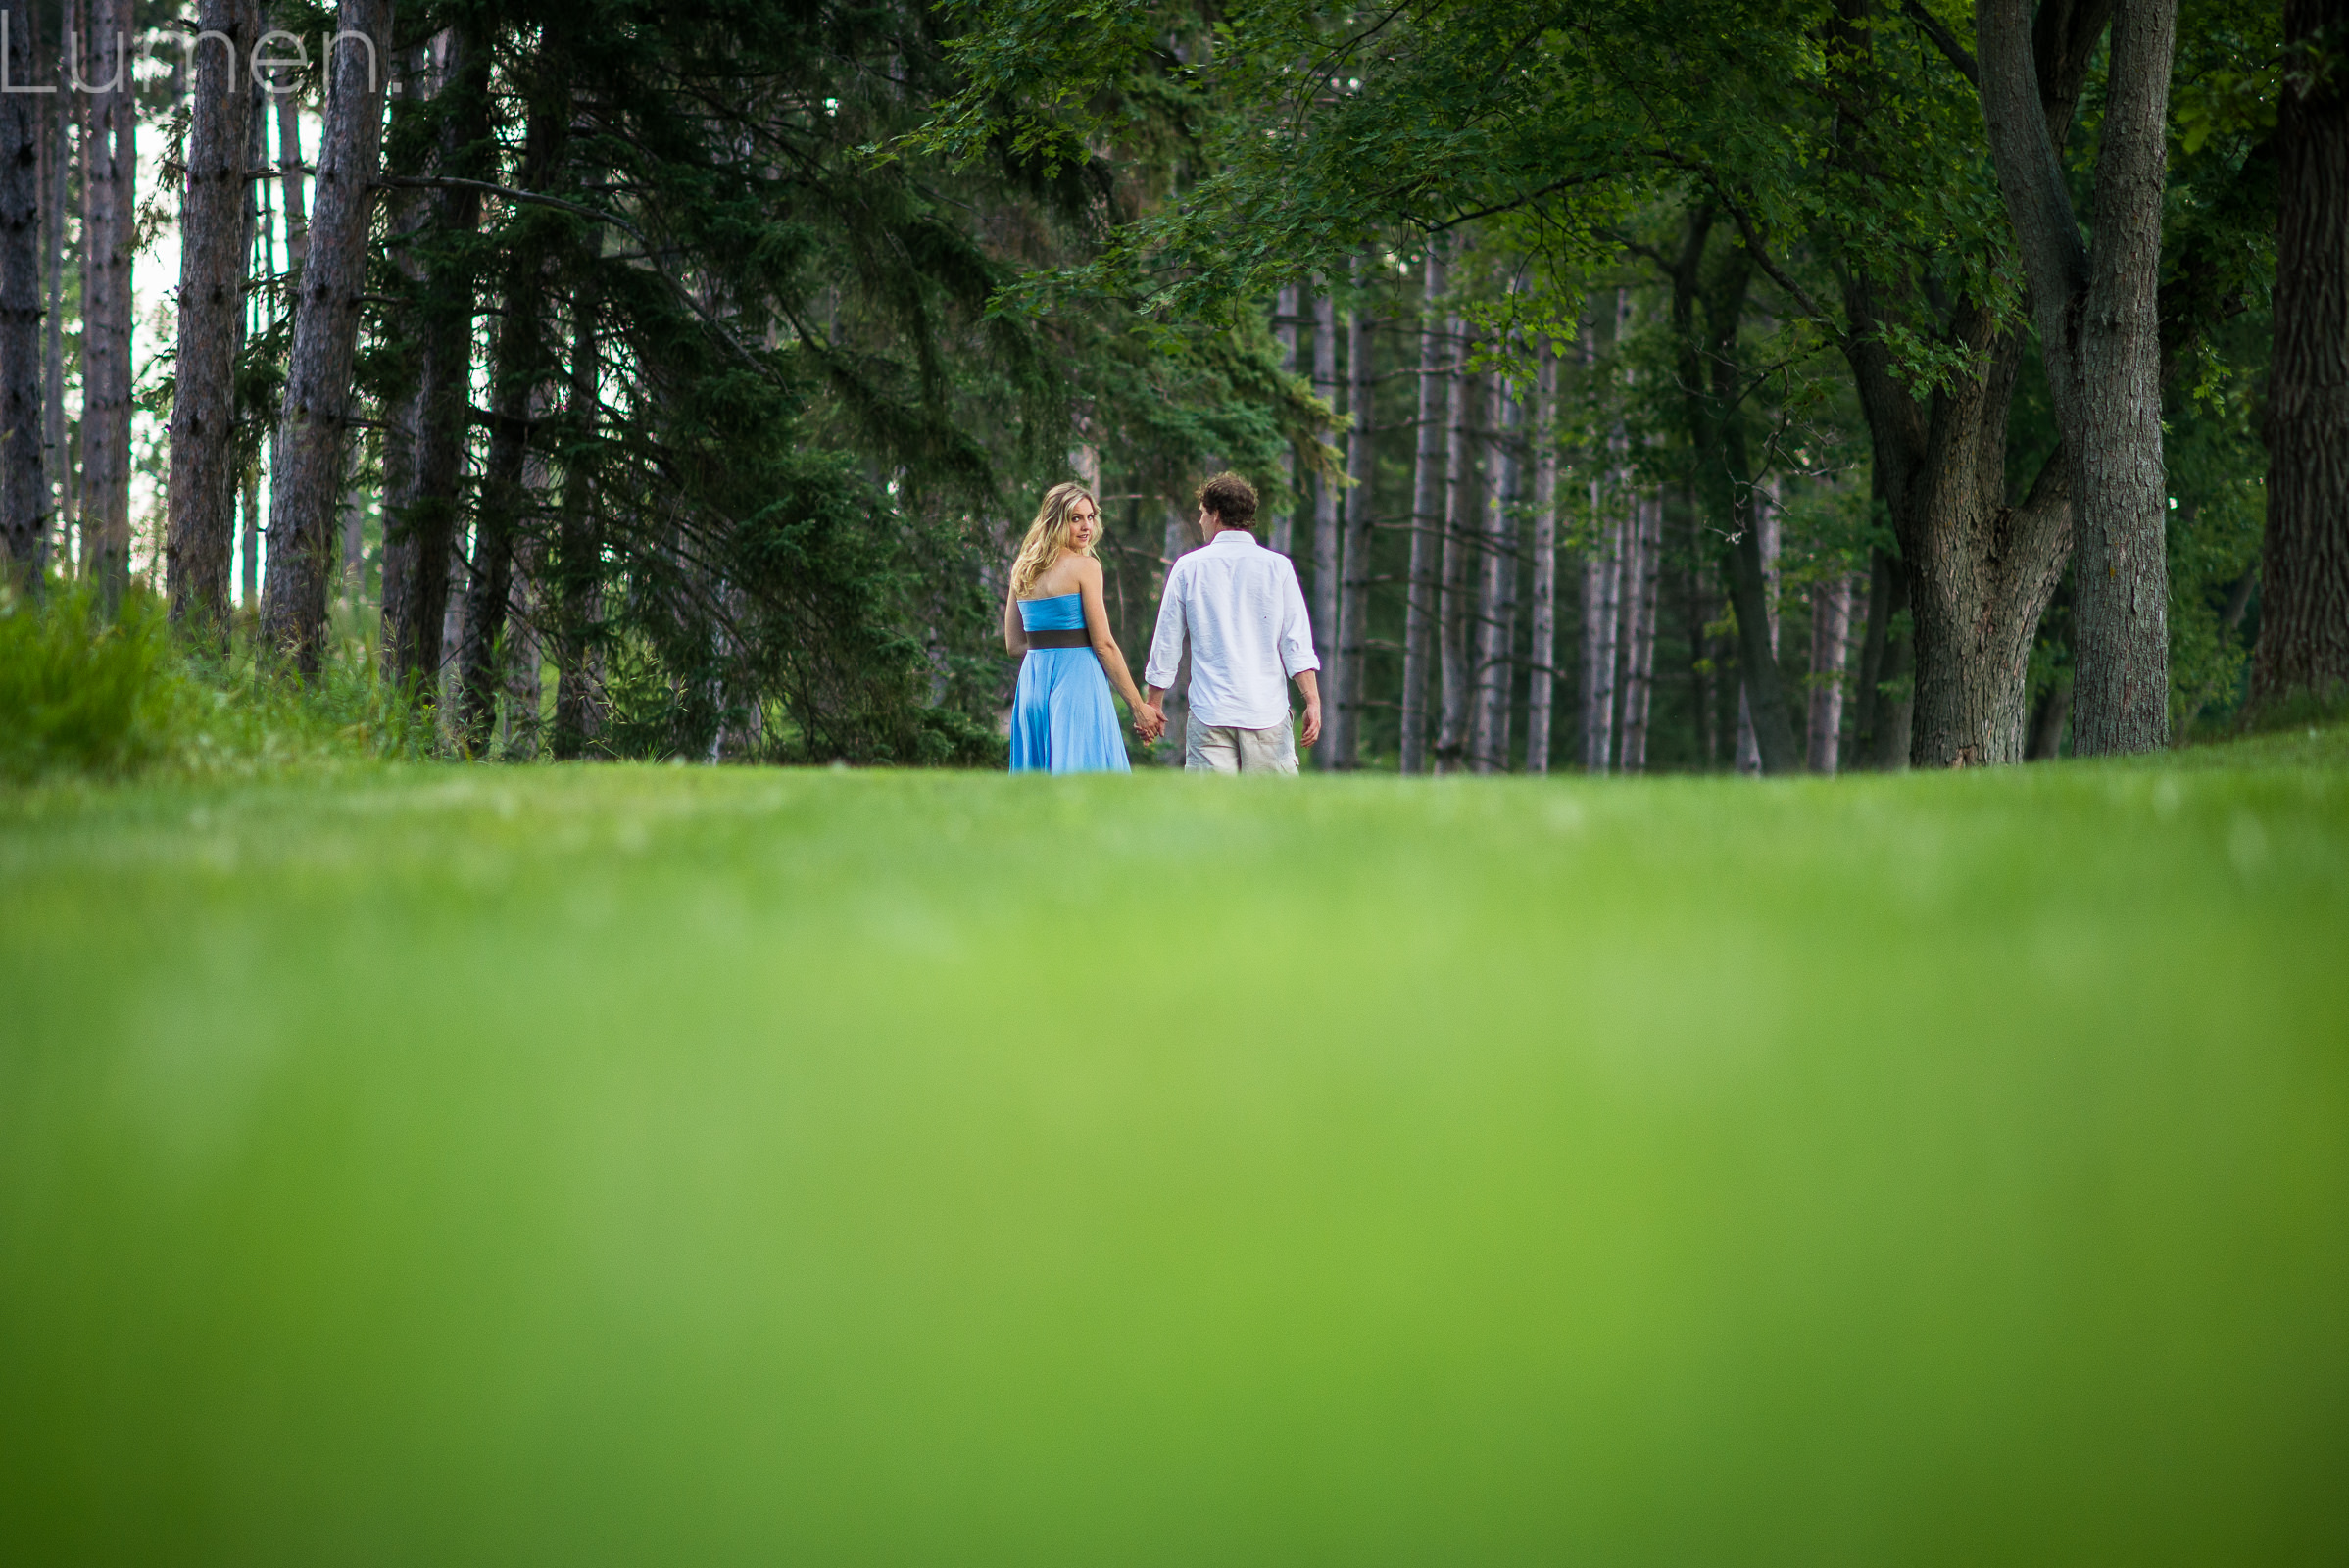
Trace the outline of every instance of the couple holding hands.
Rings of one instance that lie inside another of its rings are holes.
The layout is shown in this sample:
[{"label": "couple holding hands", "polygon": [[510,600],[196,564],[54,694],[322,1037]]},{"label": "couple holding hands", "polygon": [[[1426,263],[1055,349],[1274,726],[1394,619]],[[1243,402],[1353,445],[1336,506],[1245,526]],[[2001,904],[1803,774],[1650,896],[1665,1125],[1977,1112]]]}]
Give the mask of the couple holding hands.
[{"label": "couple holding hands", "polygon": [[1013,772],[1130,771],[1111,698],[1111,683],[1133,712],[1135,733],[1146,742],[1157,740],[1166,722],[1159,701],[1174,684],[1187,648],[1192,662],[1184,766],[1200,771],[1296,774],[1298,763],[1285,682],[1294,678],[1304,703],[1303,745],[1312,746],[1322,726],[1315,656],[1305,604],[1291,561],[1253,538],[1257,496],[1244,478],[1223,472],[1199,487],[1198,524],[1205,547],[1184,555],[1169,567],[1146,669],[1147,697],[1138,692],[1105,616],[1102,567],[1093,553],[1102,532],[1095,500],[1081,484],[1063,483],[1049,491],[1013,564],[1003,624],[1006,651],[1023,656],[1011,715],[1010,767]]}]

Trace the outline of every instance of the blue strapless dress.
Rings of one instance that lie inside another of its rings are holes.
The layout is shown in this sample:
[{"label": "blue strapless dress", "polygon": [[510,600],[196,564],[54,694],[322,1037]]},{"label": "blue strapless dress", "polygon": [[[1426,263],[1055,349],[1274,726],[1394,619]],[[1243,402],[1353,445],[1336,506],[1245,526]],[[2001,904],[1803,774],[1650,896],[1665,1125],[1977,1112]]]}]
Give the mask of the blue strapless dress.
[{"label": "blue strapless dress", "polygon": [[[1025,654],[1014,696],[1009,739],[1011,771],[1062,773],[1098,771],[1129,772],[1130,765],[1111,688],[1097,654],[1090,647],[1032,649]],[[1024,628],[1031,631],[1084,629],[1081,594],[1070,594],[1017,603]]]}]

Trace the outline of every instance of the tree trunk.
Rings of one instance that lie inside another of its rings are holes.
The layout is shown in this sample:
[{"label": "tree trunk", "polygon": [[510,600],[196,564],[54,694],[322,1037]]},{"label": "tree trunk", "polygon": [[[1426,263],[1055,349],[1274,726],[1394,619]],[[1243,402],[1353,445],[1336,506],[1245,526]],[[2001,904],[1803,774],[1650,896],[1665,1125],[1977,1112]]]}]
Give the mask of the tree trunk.
[{"label": "tree trunk", "polygon": [[1371,505],[1375,459],[1373,439],[1374,346],[1368,314],[1359,301],[1365,268],[1363,255],[1357,253],[1350,264],[1358,302],[1347,318],[1348,359],[1347,410],[1353,422],[1346,443],[1347,489],[1345,504],[1345,527],[1338,574],[1341,588],[1336,637],[1339,701],[1333,706],[1325,701],[1325,720],[1338,726],[1332,765],[1347,770],[1359,766],[1367,691],[1368,593],[1371,574]]},{"label": "tree trunk", "polygon": [[[1273,337],[1277,346],[1279,366],[1284,375],[1293,375],[1297,368],[1297,346],[1300,302],[1298,288],[1294,283],[1276,291]],[[1293,511],[1296,493],[1296,454],[1294,448],[1284,447],[1279,458],[1284,496],[1281,508],[1267,518],[1266,544],[1278,553],[1291,554],[1293,543]]]},{"label": "tree trunk", "polygon": [[[15,91],[0,97],[0,554],[6,555],[0,572],[38,591],[45,566],[49,521],[42,468],[43,403],[41,352],[41,120],[34,96]],[[7,0],[0,4],[0,20],[13,43],[22,39],[29,51],[35,34],[27,0]]]},{"label": "tree trunk", "polygon": [[1526,770],[1543,775],[1549,771],[1556,646],[1556,496],[1559,465],[1556,444],[1557,396],[1555,344],[1544,336],[1537,353],[1537,400],[1534,432],[1534,473],[1528,712]]},{"label": "tree trunk", "polygon": [[2032,723],[2026,756],[2026,760],[2054,760],[2059,756],[2069,717],[2074,676],[2070,667],[2058,670],[2049,689],[2042,698]]},{"label": "tree trunk", "polygon": [[[1340,499],[1337,481],[1326,476],[1317,478],[1314,488],[1313,567],[1310,629],[1321,673],[1324,725],[1313,754],[1316,766],[1326,771],[1338,765],[1338,727],[1332,719],[1347,699],[1337,655],[1340,612]],[[1326,278],[1316,277],[1314,309],[1315,334],[1313,362],[1315,390],[1334,408],[1339,404],[1336,356],[1337,316]]]},{"label": "tree trunk", "polygon": [[288,87],[274,98],[278,150],[277,168],[287,231],[287,257],[289,273],[299,274],[308,257],[308,218],[305,182],[307,173],[300,138],[300,105],[298,93]]},{"label": "tree trunk", "polygon": [[1516,441],[1520,403],[1510,382],[1498,376],[1493,378],[1487,447],[1487,498],[1481,533],[1482,561],[1478,584],[1472,677],[1473,698],[1468,748],[1468,762],[1480,773],[1506,772],[1509,761],[1508,728],[1513,690],[1514,607],[1518,562],[1514,521],[1517,481]]},{"label": "tree trunk", "polygon": [[[1162,708],[1166,722],[1162,740],[1168,752],[1167,764],[1179,769],[1185,766],[1187,752],[1188,695],[1191,673],[1191,650],[1186,639],[1172,686],[1167,688]],[[1199,543],[1192,518],[1180,506],[1167,506],[1161,558],[1165,570],[1160,577],[1160,594],[1175,562]]]},{"label": "tree trunk", "polygon": [[1399,769],[1404,775],[1425,772],[1428,767],[1428,703],[1436,615],[1436,573],[1442,523],[1444,460],[1450,340],[1438,332],[1436,310],[1446,289],[1446,262],[1441,250],[1431,244],[1426,260],[1420,344],[1412,525],[1408,557],[1403,669],[1400,709]]},{"label": "tree trunk", "polygon": [[[543,245],[526,235],[509,240],[499,331],[490,383],[494,418],[477,514],[475,556],[461,661],[461,696],[457,716],[460,735],[476,756],[486,750],[498,693],[504,679],[502,662],[512,616],[514,564],[534,502],[524,477],[534,418],[554,368],[546,346],[544,315],[551,258]],[[530,105],[521,176],[527,189],[543,189],[557,181],[569,113],[568,97],[558,92]]]},{"label": "tree trunk", "polygon": [[253,101],[243,82],[243,67],[261,30],[256,0],[203,0],[196,19],[201,31],[225,36],[228,46],[208,39],[197,47],[180,226],[180,275],[177,299],[176,380],[171,413],[167,509],[167,576],[172,619],[225,647],[235,542],[235,370],[242,331],[247,252],[245,166]]},{"label": "tree trunk", "polygon": [[[415,672],[412,645],[403,641],[403,631],[413,634],[414,602],[418,576],[414,535],[402,522],[416,501],[416,466],[420,416],[418,394],[414,383],[387,399],[381,444],[382,491],[380,501],[383,536],[379,552],[378,672],[385,682],[399,684]],[[412,299],[421,299],[425,292],[425,269],[416,252],[430,221],[430,206],[421,191],[397,188],[387,193],[388,253]],[[396,64],[393,116],[395,128],[431,96],[430,44],[419,44],[403,51]]]},{"label": "tree trunk", "polygon": [[392,0],[343,0],[337,29],[372,41],[372,50],[341,42],[325,65],[329,83],[308,257],[295,309],[287,384],[279,423],[278,464],[272,477],[270,557],[265,589],[264,634],[268,643],[291,655],[304,674],[316,673],[321,658],[335,512],[341,498],[352,419],[353,366],[382,122],[384,83],[378,61],[390,48]]},{"label": "tree trunk", "polygon": [[1463,318],[1453,315],[1447,325],[1459,356],[1450,384],[1447,411],[1444,523],[1438,610],[1439,707],[1432,760],[1437,772],[1458,771],[1467,740],[1471,530],[1476,507],[1473,438],[1481,414],[1485,378],[1470,374],[1464,367],[1470,355]]},{"label": "tree trunk", "polygon": [[581,758],[601,735],[604,705],[601,627],[603,575],[595,517],[595,469],[590,453],[600,420],[599,357],[592,296],[583,288],[573,297],[574,328],[566,414],[573,456],[564,477],[562,519],[547,582],[555,601],[553,618],[559,676],[552,748],[558,760]]},{"label": "tree trunk", "polygon": [[[446,629],[460,514],[460,494],[470,407],[475,282],[470,268],[451,251],[478,226],[482,203],[478,190],[443,189],[430,202],[429,236],[441,249],[429,262],[418,298],[419,377],[411,418],[416,430],[410,496],[387,519],[387,535],[400,553],[402,592],[396,613],[387,590],[384,670],[396,683],[413,679],[425,694],[436,693],[446,654]],[[490,135],[488,101],[490,53],[465,27],[443,33],[438,92],[453,95],[437,150],[436,168],[443,176],[481,178],[493,172],[477,168],[478,150]]]},{"label": "tree trunk", "polygon": [[[52,550],[61,566],[69,562],[73,464],[67,437],[64,397],[64,245],[70,185],[71,145],[68,133],[73,119],[57,94],[38,98],[44,125],[44,242],[47,312],[44,368],[44,456],[49,475],[46,500],[54,517]],[[41,79],[54,85],[58,73],[44,62]],[[35,7],[29,14],[37,21],[40,12]]]},{"label": "tree trunk", "polygon": [[128,498],[131,281],[130,213],[134,188],[135,132],[129,88],[130,0],[86,0],[86,33],[78,41],[82,115],[83,211],[82,529],[84,569],[111,604],[127,587],[129,539]]},{"label": "tree trunk", "polygon": [[1832,776],[1838,771],[1844,694],[1844,673],[1847,665],[1851,578],[1842,571],[1811,587],[1811,634],[1808,719],[1808,765],[1811,772]]},{"label": "tree trunk", "polygon": [[1618,759],[1619,770],[1628,774],[1645,771],[1651,704],[1661,544],[1662,507],[1660,494],[1652,489],[1641,492],[1633,504],[1631,526],[1636,566],[1625,579],[1626,608],[1623,621],[1625,648]]},{"label": "tree trunk", "polygon": [[2158,294],[2168,99],[2177,0],[2119,0],[2114,9],[2106,104],[2097,152],[2091,244],[2083,250],[2063,166],[2044,115],[2026,0],[1977,0],[1981,92],[1991,150],[2031,284],[2050,391],[2070,461],[2077,545],[2075,749],[2082,755],[2142,752],[2169,740],[2166,524]]},{"label": "tree trunk", "polygon": [[[1612,768],[1614,746],[1613,727],[1619,612],[1622,532],[1606,481],[1594,465],[1588,490],[1592,544],[1584,564],[1582,588],[1581,730],[1584,771],[1602,776]],[[1595,387],[1597,361],[1597,323],[1595,318],[1585,324],[1582,349],[1587,377]],[[1620,482],[1629,438],[1619,421],[1607,440],[1612,468]],[[1615,316],[1619,322],[1625,311],[1624,291],[1618,289]]]},{"label": "tree trunk", "polygon": [[[1750,522],[1758,544],[1763,590],[1762,602],[1767,621],[1766,662],[1776,672],[1780,642],[1780,609],[1782,531],[1775,480],[1751,488]],[[1745,667],[1741,661],[1736,768],[1738,773],[1756,777],[1764,770],[1752,697],[1757,682],[1746,678]]]},{"label": "tree trunk", "polygon": [[2253,661],[2251,698],[2256,710],[2303,694],[2330,703],[2349,685],[2349,0],[2286,0],[2286,42],[2294,49],[2278,117],[2280,215],[2268,408],[2264,434],[2270,457],[2260,631]]}]

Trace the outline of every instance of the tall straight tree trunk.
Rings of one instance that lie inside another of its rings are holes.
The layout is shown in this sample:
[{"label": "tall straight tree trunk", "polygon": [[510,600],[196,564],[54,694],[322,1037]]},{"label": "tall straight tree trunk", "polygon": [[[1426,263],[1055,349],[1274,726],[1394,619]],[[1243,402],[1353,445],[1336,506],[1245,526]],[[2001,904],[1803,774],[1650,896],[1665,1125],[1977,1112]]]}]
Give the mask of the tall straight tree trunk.
[{"label": "tall straight tree trunk", "polygon": [[[545,342],[546,284],[551,260],[543,244],[526,235],[509,243],[499,330],[490,382],[493,420],[477,516],[474,564],[467,602],[457,722],[463,742],[477,756],[486,751],[500,688],[512,615],[515,565],[534,500],[524,481],[533,418],[552,369]],[[526,127],[522,177],[528,189],[552,185],[561,163],[569,108],[567,98],[556,93],[531,105]]]},{"label": "tall straight tree trunk", "polygon": [[1851,577],[1840,571],[1829,579],[1812,585],[1809,703],[1807,716],[1807,762],[1811,772],[1832,776],[1838,771],[1844,690],[1844,674],[1847,663]]},{"label": "tall straight tree trunk", "polygon": [[381,131],[385,77],[380,61],[390,51],[392,0],[343,0],[337,29],[372,43],[368,49],[341,40],[324,66],[328,90],[317,179],[317,203],[294,318],[287,385],[279,424],[278,467],[272,476],[270,560],[265,591],[264,631],[267,642],[290,653],[304,674],[316,673],[321,657],[335,510],[342,496],[352,418],[354,358]]},{"label": "tall straight tree trunk", "polygon": [[[413,679],[423,693],[437,692],[445,660],[452,572],[460,522],[460,496],[470,413],[475,280],[465,261],[451,252],[479,224],[482,201],[478,190],[441,189],[430,200],[428,233],[439,249],[426,268],[418,314],[419,378],[412,416],[416,429],[411,497],[386,525],[405,565],[399,613],[386,611],[384,670],[395,683]],[[489,137],[490,50],[468,28],[461,26],[442,34],[437,92],[454,96],[439,139],[435,168],[443,177],[483,178],[493,172],[480,166],[481,148]]]},{"label": "tall straight tree trunk", "polygon": [[1428,767],[1428,704],[1436,626],[1437,568],[1443,513],[1443,485],[1450,340],[1439,332],[1437,310],[1447,289],[1447,263],[1438,244],[1432,241],[1426,258],[1421,320],[1412,523],[1408,556],[1403,671],[1400,710],[1399,769],[1404,775],[1425,772]]},{"label": "tall straight tree trunk", "polygon": [[1349,769],[1359,765],[1367,692],[1368,594],[1371,572],[1371,505],[1375,459],[1372,441],[1373,423],[1374,351],[1369,316],[1360,295],[1366,268],[1359,252],[1350,261],[1357,302],[1347,317],[1347,410],[1352,421],[1346,444],[1346,467],[1349,483],[1345,502],[1345,524],[1338,574],[1340,588],[1337,635],[1339,700],[1334,708],[1325,703],[1325,716],[1338,727],[1332,765]]},{"label": "tall straight tree trunk", "polygon": [[1619,771],[1635,774],[1645,770],[1651,706],[1661,546],[1662,509],[1660,494],[1652,489],[1640,491],[1632,509],[1636,567],[1626,577],[1625,651],[1619,746]]},{"label": "tall straight tree trunk", "polygon": [[[1300,313],[1299,289],[1294,283],[1277,290],[1274,311],[1274,333],[1280,368],[1284,374],[1294,374],[1297,367],[1297,324]],[[1293,546],[1293,508],[1295,504],[1296,454],[1293,448],[1284,447],[1279,459],[1283,488],[1287,493],[1279,510],[1268,518],[1265,542],[1278,553],[1290,554]]]},{"label": "tall straight tree trunk", "polygon": [[1556,446],[1557,364],[1554,343],[1544,335],[1537,352],[1536,411],[1532,436],[1534,457],[1528,710],[1526,771],[1543,775],[1549,770],[1554,698],[1554,665],[1556,650],[1556,496],[1559,466]]},{"label": "tall straight tree trunk", "polygon": [[2270,455],[2260,630],[2252,667],[2252,703],[2263,708],[2304,693],[2328,702],[2349,687],[2349,0],[2285,0],[2284,30],[2290,53],[2277,127],[2280,220],[2265,441]]},{"label": "tall straight tree trunk", "polygon": [[[1312,545],[1313,588],[1310,609],[1311,633],[1323,682],[1324,724],[1313,754],[1316,766],[1326,771],[1338,765],[1338,725],[1332,720],[1347,699],[1337,656],[1340,609],[1340,496],[1337,480],[1325,474],[1315,482]],[[1313,376],[1316,392],[1334,408],[1340,403],[1337,365],[1337,313],[1326,277],[1315,277]]]},{"label": "tall straight tree trunk", "polygon": [[[1590,540],[1582,574],[1580,688],[1582,761],[1585,772],[1602,775],[1609,771],[1613,758],[1614,682],[1616,669],[1615,638],[1621,553],[1621,532],[1611,510],[1606,479],[1594,465],[1588,486]],[[1595,318],[1585,322],[1581,351],[1587,378],[1595,390],[1597,366],[1597,322]],[[1615,469],[1620,469],[1627,438],[1619,423],[1607,442]]]},{"label": "tall straight tree trunk", "polygon": [[[1755,487],[1750,515],[1758,540],[1764,593],[1762,602],[1767,620],[1767,659],[1774,671],[1780,647],[1781,517],[1775,481]],[[1758,682],[1748,677],[1741,665],[1737,760],[1737,772],[1756,776],[1764,770],[1752,695]]]},{"label": "tall straight tree trunk", "polygon": [[196,45],[180,232],[176,381],[171,413],[166,546],[168,588],[172,618],[225,647],[235,545],[235,368],[242,334],[247,251],[245,168],[253,98],[245,88],[244,68],[261,30],[256,0],[202,0],[196,19],[205,37]]},{"label": "tall straight tree trunk", "polygon": [[2077,547],[2074,745],[2081,755],[2142,752],[2169,741],[2166,524],[2158,294],[2168,105],[2177,0],[2115,0],[2105,106],[2095,171],[2091,243],[2082,247],[2063,164],[2045,117],[2030,9],[2023,0],[1977,0],[1981,94],[1994,164],[2030,279],[2049,387],[2071,466]]},{"label": "tall straight tree trunk", "polygon": [[[49,521],[42,468],[43,404],[41,378],[41,119],[33,95],[15,91],[0,96],[0,550],[6,553],[5,574],[37,590],[46,564]],[[35,35],[28,0],[3,0],[0,11],[11,40],[30,45]]]},{"label": "tall straight tree trunk", "polygon": [[[53,551],[61,566],[69,561],[73,465],[67,437],[64,398],[64,247],[70,186],[72,114],[62,94],[39,97],[46,156],[43,207],[47,305],[44,367],[44,455],[52,490],[48,502],[53,515]],[[59,74],[44,58],[40,80],[54,85]],[[69,28],[72,8],[64,8]],[[30,13],[37,22],[37,7]]]},{"label": "tall straight tree trunk", "polygon": [[87,24],[77,51],[81,68],[72,85],[81,87],[83,190],[83,340],[81,525],[84,568],[110,603],[119,599],[128,580],[129,349],[132,258],[129,216],[134,188],[135,145],[128,55],[131,28],[129,0],[87,0],[82,10]]},{"label": "tall straight tree trunk", "polygon": [[603,576],[595,520],[595,467],[591,454],[600,421],[600,364],[592,294],[584,287],[576,292],[566,412],[573,456],[564,476],[561,520],[547,583],[555,602],[553,617],[558,683],[552,748],[558,760],[581,758],[601,735],[604,707],[601,635]]},{"label": "tall straight tree trunk", "polygon": [[1508,723],[1513,688],[1514,605],[1518,561],[1513,535],[1517,478],[1514,447],[1520,406],[1511,383],[1496,375],[1492,384],[1487,459],[1487,495],[1481,533],[1482,557],[1477,588],[1468,762],[1479,773],[1508,770]]},{"label": "tall straight tree trunk", "polygon": [[[1166,721],[1162,739],[1168,751],[1168,764],[1179,769],[1185,765],[1189,716],[1188,695],[1191,673],[1191,651],[1187,641],[1179,659],[1173,686],[1167,688],[1162,710]],[[1159,591],[1162,596],[1164,583],[1176,561],[1199,544],[1192,518],[1181,507],[1169,505],[1166,511],[1161,558],[1164,568],[1159,577]]]},{"label": "tall straight tree trunk", "polygon": [[1474,443],[1481,420],[1486,379],[1464,369],[1470,352],[1462,318],[1450,318],[1450,335],[1459,347],[1460,367],[1455,369],[1448,409],[1444,530],[1438,607],[1439,707],[1433,760],[1438,772],[1457,771],[1463,764],[1468,733],[1470,623],[1473,613],[1470,577],[1474,546],[1471,536],[1477,506]]},{"label": "tall straight tree trunk", "polygon": [[[378,672],[385,682],[399,683],[414,673],[413,659],[404,664],[403,629],[413,633],[413,598],[418,579],[414,533],[403,523],[416,501],[416,471],[420,420],[420,396],[413,385],[388,399],[380,446],[382,469]],[[416,188],[395,188],[386,194],[389,255],[412,299],[424,297],[425,270],[417,252],[431,219],[428,198]],[[393,112],[395,128],[431,97],[431,45],[423,42],[404,50],[396,62]]]}]

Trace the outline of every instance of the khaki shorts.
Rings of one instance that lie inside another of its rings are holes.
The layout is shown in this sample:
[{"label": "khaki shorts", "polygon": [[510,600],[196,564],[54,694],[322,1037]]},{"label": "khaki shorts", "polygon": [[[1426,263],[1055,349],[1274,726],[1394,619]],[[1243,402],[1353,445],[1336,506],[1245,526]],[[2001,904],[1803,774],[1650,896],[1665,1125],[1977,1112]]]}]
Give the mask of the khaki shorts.
[{"label": "khaki shorts", "polygon": [[1293,728],[1287,723],[1264,729],[1204,725],[1194,722],[1187,726],[1185,768],[1222,773],[1266,773],[1294,775],[1299,771]]}]

